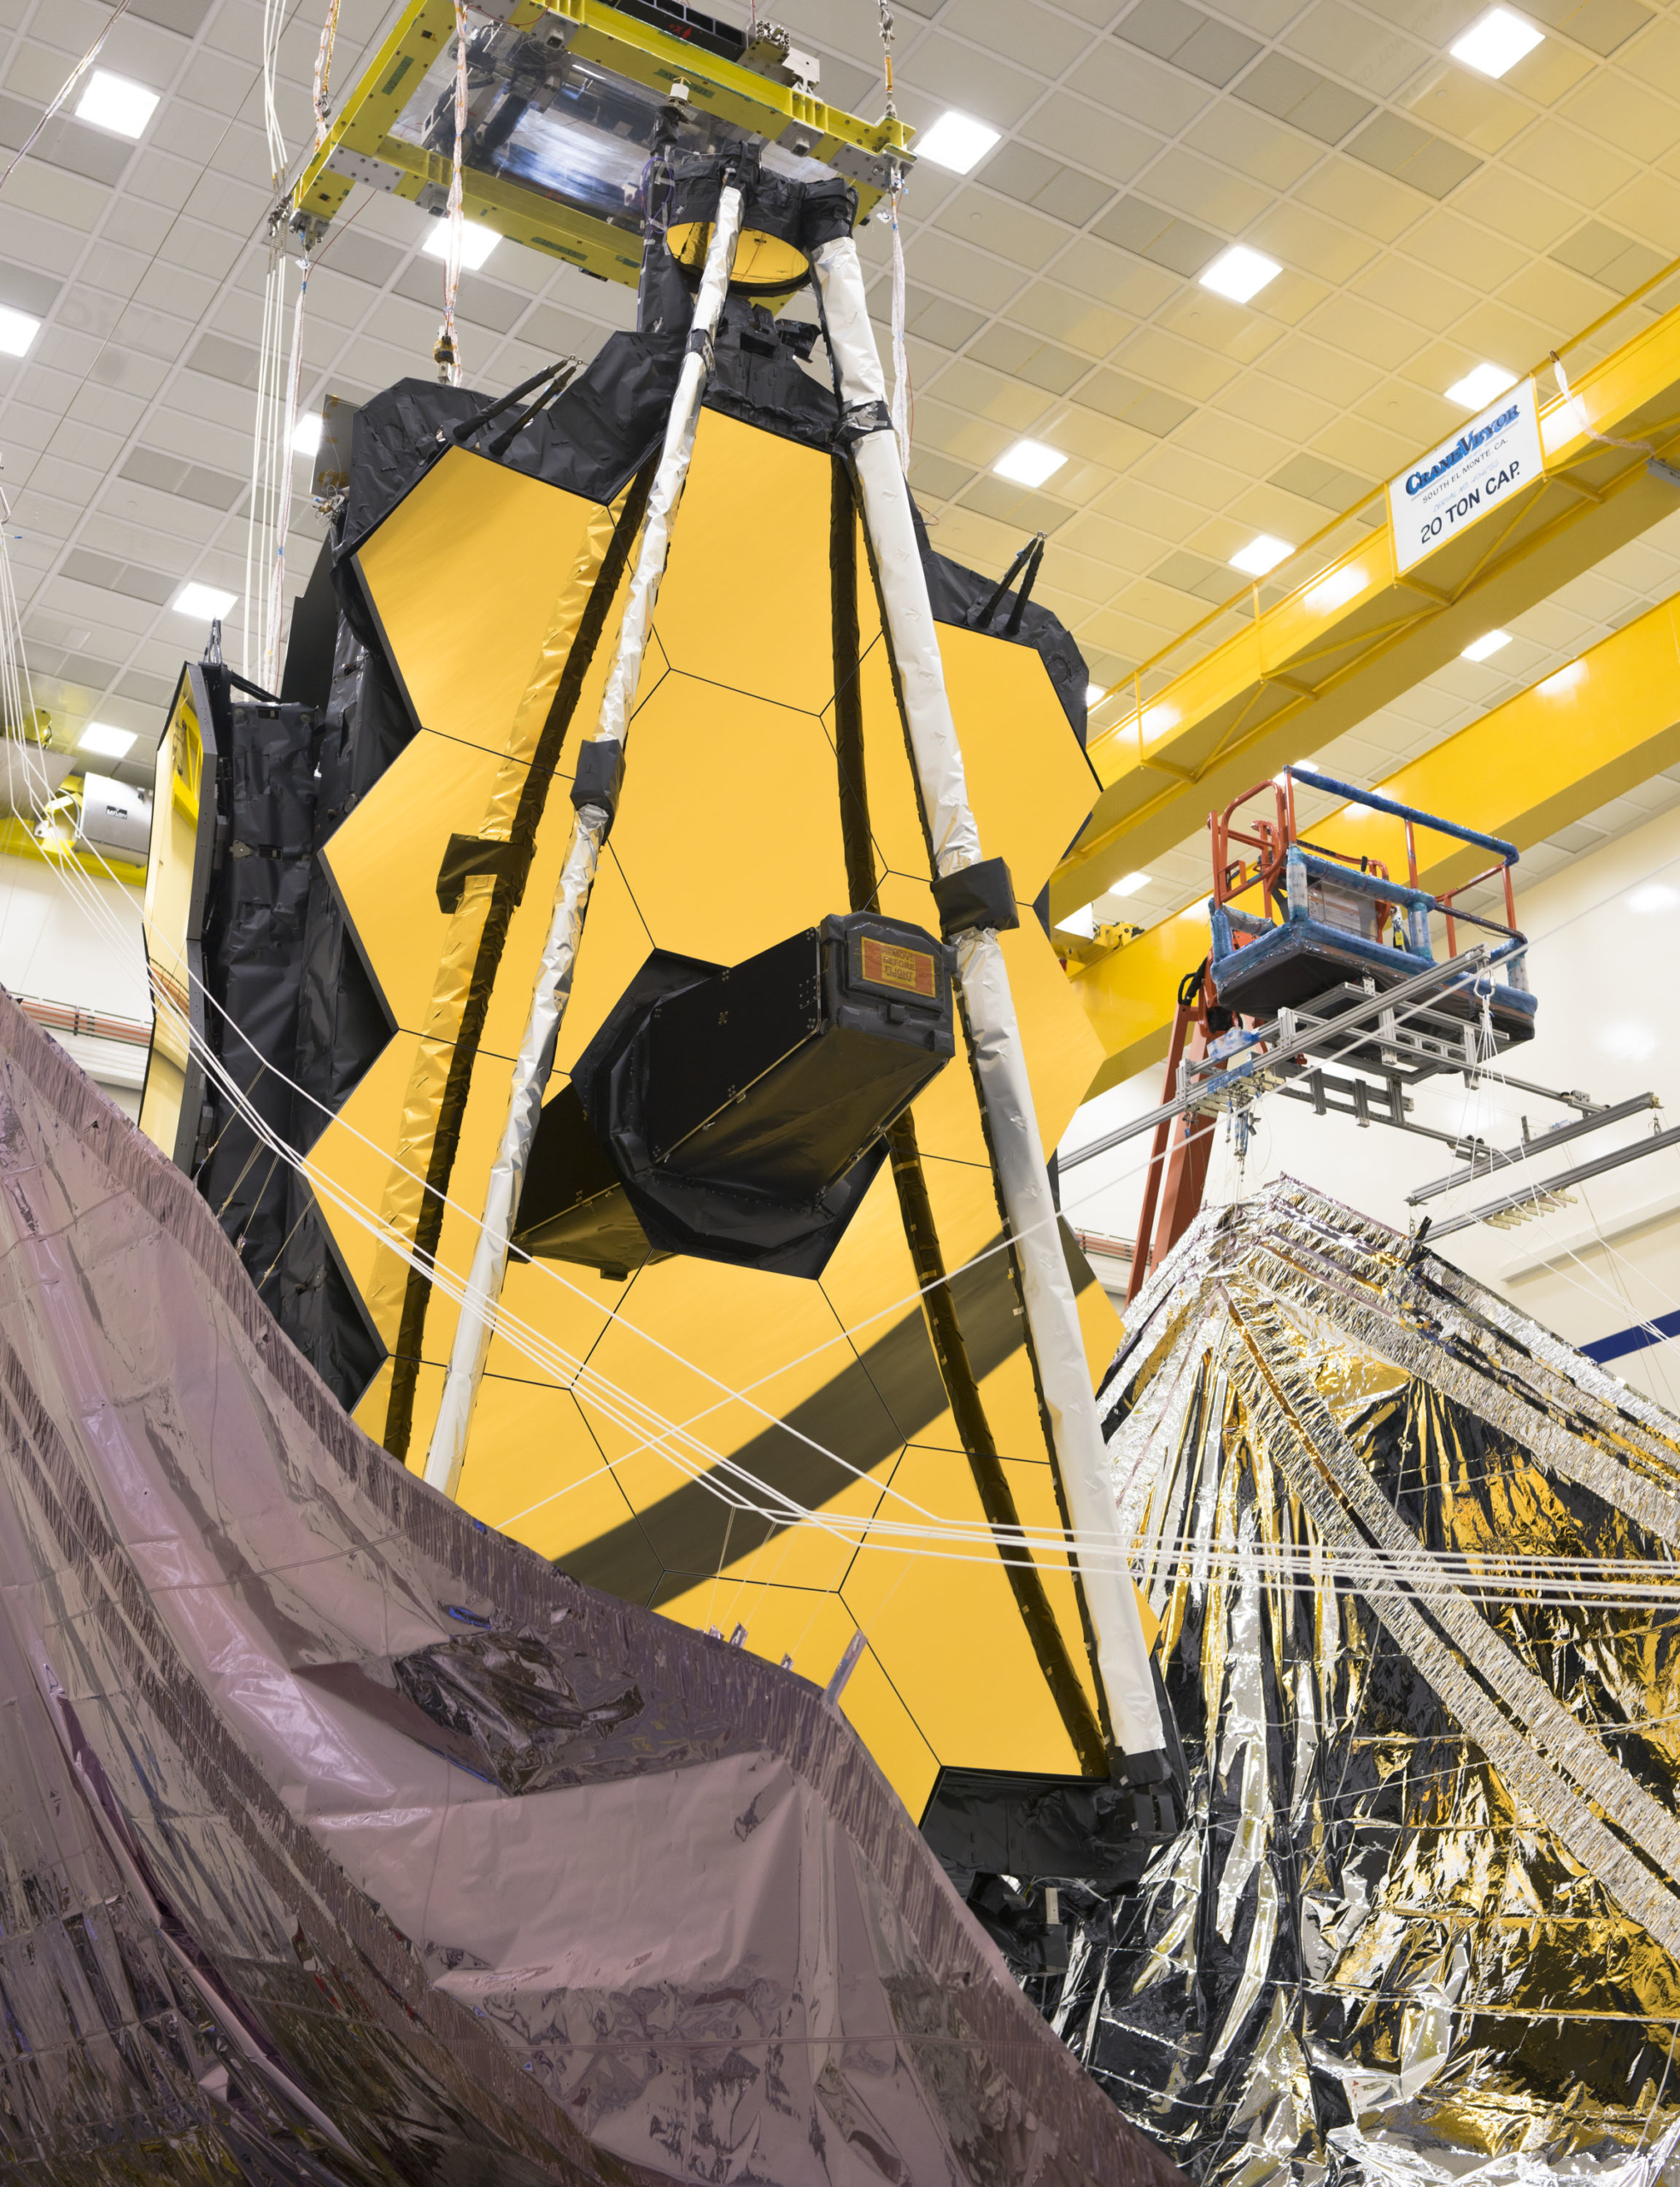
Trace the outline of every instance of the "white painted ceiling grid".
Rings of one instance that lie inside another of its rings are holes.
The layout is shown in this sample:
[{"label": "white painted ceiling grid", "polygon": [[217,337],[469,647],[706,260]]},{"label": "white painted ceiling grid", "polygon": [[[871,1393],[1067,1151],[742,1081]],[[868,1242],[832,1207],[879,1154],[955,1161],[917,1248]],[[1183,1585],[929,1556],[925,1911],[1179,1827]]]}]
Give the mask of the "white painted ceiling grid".
[{"label": "white painted ceiling grid", "polygon": [[[1030,530],[1051,535],[1040,586],[1107,682],[1176,636],[1237,585],[1228,557],[1261,530],[1297,544],[1462,418],[1443,390],[1483,359],[1524,370],[1680,253],[1680,20],[1644,0],[1542,0],[1525,8],[1546,38],[1497,85],[1446,57],[1483,0],[1239,0],[1210,9],[1185,0],[896,0],[899,108],[917,126],[955,106],[992,124],[1002,141],[967,179],[920,167],[905,204],[919,497],[943,550],[999,569]],[[139,145],[61,119],[0,200],[0,300],[46,321],[27,357],[0,360],[0,442],[32,658],[65,744],[93,717],[135,730],[142,772],[180,660],[204,636],[166,606],[187,576],[240,594],[267,186],[254,0],[138,0],[99,59],[163,95]],[[1371,780],[1680,588],[1680,519],[1662,525],[1511,625],[1513,642],[1483,665],[1458,662],[1319,756],[1327,768]],[[360,394],[430,366],[442,270],[417,253],[428,224],[412,206],[360,191],[311,281],[305,395]],[[468,381],[498,390],[633,318],[634,298],[503,242],[460,300]],[[0,0],[0,144],[16,144],[107,17],[95,0]],[[774,12],[822,54],[824,94],[867,114],[881,103],[875,0],[779,0]],[[1267,250],[1285,269],[1249,306],[1227,303],[1194,276],[1233,240]],[[319,15],[297,12],[284,43],[282,112],[290,144],[304,141]],[[1155,917],[1204,886],[1199,841],[1164,859],[1127,914]],[[989,466],[1023,432],[1070,458],[1038,493],[1005,484]],[[346,87],[389,15],[370,0],[343,0],[336,78]],[[293,592],[306,579],[319,529],[301,501],[290,556]],[[884,272],[888,237],[871,223],[863,249]]]}]

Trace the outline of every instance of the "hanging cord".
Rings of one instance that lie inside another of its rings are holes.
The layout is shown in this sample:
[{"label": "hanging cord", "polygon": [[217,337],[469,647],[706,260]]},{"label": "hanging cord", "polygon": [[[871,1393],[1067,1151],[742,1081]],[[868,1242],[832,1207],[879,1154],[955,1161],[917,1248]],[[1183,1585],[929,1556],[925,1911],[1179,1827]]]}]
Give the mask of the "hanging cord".
[{"label": "hanging cord", "polygon": [[888,200],[892,247],[891,341],[893,375],[889,411],[902,467],[908,476],[910,461],[914,397],[906,337],[906,281],[900,225],[900,208],[904,188],[901,171],[895,161],[892,167]]},{"label": "hanging cord", "polygon": [[286,0],[264,0],[262,40],[262,67],[265,126],[271,168],[272,185],[278,193],[282,188],[289,161],[276,99],[279,46],[286,20]]},{"label": "hanging cord", "polygon": [[1604,435],[1593,428],[1587,419],[1584,405],[1580,398],[1572,393],[1560,355],[1554,349],[1550,355],[1550,361],[1566,407],[1579,431],[1595,443],[1654,458],[1657,452],[1649,443]]},{"label": "hanging cord", "polygon": [[[900,210],[904,188],[903,172],[895,160],[889,167],[888,219],[892,237],[891,342],[893,376],[889,412],[902,467],[908,474],[911,454],[913,396],[906,337],[906,283],[900,224]],[[895,22],[886,0],[878,0],[886,96],[886,119],[896,119],[892,51]]]},{"label": "hanging cord", "polygon": [[293,316],[291,345],[284,403],[276,405],[279,414],[279,436],[274,455],[272,542],[266,609],[263,623],[257,681],[271,690],[278,688],[281,641],[285,604],[284,587],[287,545],[291,513],[291,475],[293,445],[300,407],[306,296],[312,265],[306,241]]},{"label": "hanging cord", "polygon": [[0,176],[0,191],[3,191],[14,173],[20,166],[50,120],[57,114],[70,95],[91,66],[116,22],[126,14],[132,0],[120,0],[86,52],[69,74]]},{"label": "hanging cord", "polygon": [[339,10],[339,0],[331,0],[322,28],[313,73],[312,101],[316,120],[314,144],[317,150],[325,142],[331,110],[329,96],[331,68]]},{"label": "hanging cord", "polygon": [[467,31],[465,0],[454,0],[456,47],[454,148],[451,179],[445,215],[448,226],[446,246],[444,314],[434,354],[441,382],[459,387],[461,372],[455,317],[456,303],[461,267],[464,230],[463,186],[464,146],[467,108]]},{"label": "hanging cord", "polygon": [[272,533],[276,458],[275,410],[280,398],[285,267],[283,232],[277,223],[270,231],[254,419],[249,506],[247,522],[242,663],[245,675],[260,678],[267,648],[265,617],[271,590],[264,582],[264,560]]}]

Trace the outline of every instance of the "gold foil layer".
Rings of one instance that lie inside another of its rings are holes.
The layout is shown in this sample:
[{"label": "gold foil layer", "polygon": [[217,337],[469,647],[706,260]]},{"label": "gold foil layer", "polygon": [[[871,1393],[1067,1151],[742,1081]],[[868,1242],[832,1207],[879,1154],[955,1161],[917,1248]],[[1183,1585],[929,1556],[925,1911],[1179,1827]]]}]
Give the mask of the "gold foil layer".
[{"label": "gold foil layer", "polygon": [[1130,1894],[1081,1901],[1055,2023],[1113,2096],[1202,2183],[1597,2183],[1638,2187],[1680,2178],[1680,1424],[1454,1269],[1382,1227],[1286,1179],[1243,1205],[1205,1214],[1137,1300],[1102,1399],[1115,1487],[1139,1584],[1162,1622],[1156,1652],[1186,1751],[1187,1820]]}]

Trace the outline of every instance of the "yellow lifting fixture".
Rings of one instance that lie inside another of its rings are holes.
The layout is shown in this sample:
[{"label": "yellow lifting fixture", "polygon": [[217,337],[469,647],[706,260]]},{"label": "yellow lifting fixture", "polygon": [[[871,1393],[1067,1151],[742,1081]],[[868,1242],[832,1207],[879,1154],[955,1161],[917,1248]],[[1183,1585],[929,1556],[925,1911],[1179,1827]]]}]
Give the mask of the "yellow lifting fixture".
[{"label": "yellow lifting fixture", "polygon": [[[679,149],[701,152],[744,139],[764,146],[766,165],[805,179],[829,169],[854,184],[865,217],[890,185],[892,167],[908,172],[910,130],[892,115],[871,124],[827,104],[816,94],[817,65],[771,25],[746,34],[672,0],[649,0],[632,11],[595,0],[518,0],[509,8],[496,0],[471,15],[463,205],[466,219],[594,277],[635,286],[641,269],[641,219],[635,198],[659,116],[677,108]],[[354,184],[362,183],[442,213],[452,173],[454,8],[451,0],[413,0],[296,178],[290,202],[313,239],[340,214]]]}]

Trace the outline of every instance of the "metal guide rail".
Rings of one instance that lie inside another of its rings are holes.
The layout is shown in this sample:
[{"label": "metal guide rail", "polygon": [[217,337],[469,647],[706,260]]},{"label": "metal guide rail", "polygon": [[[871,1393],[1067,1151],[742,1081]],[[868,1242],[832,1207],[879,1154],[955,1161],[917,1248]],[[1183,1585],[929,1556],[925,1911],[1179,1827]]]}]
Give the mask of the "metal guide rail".
[{"label": "metal guide rail", "polygon": [[[1649,1091],[1615,1104],[1598,1104],[1579,1089],[1554,1089],[1498,1073],[1502,1085],[1578,1111],[1574,1118],[1531,1135],[1525,1117],[1520,1144],[1505,1149],[1414,1121],[1409,1089],[1429,1077],[1459,1070],[1472,1088],[1489,1072],[1488,1029],[1448,1015],[1437,1006],[1442,996],[1485,982],[1490,946],[1482,943],[1382,993],[1343,986],[1319,999],[1312,1009],[1283,1009],[1268,1023],[1221,1036],[1204,1058],[1181,1060],[1173,1099],[1059,1159],[1062,1173],[1181,1116],[1230,1114],[1244,1134],[1256,1105],[1267,1094],[1309,1105],[1320,1115],[1346,1115],[1363,1127],[1377,1123],[1446,1145],[1467,1167],[1422,1185],[1407,1197],[1413,1207],[1464,1186],[1525,1165],[1586,1135],[1661,1107]],[[1545,1176],[1529,1177],[1484,1205],[1429,1225],[1433,1238],[1513,1213],[1586,1180],[1680,1143],[1677,1126]],[[1496,1028],[1492,1052],[1507,1045]]]},{"label": "metal guide rail", "polygon": [[[1186,1112],[1246,1114],[1266,1092],[1292,1090],[1324,1112],[1332,1108],[1364,1117],[1456,1145],[1455,1136],[1409,1123],[1404,1088],[1447,1070],[1475,1074],[1481,1067],[1477,1024],[1427,1012],[1428,1004],[1486,975],[1490,946],[1478,943],[1443,964],[1432,965],[1384,991],[1339,988],[1308,1008],[1285,1009],[1253,1029],[1222,1036],[1205,1058],[1181,1060],[1174,1098],[1059,1160],[1063,1172]],[[1340,1064],[1367,1076],[1347,1079],[1325,1071],[1326,1062]],[[1373,1073],[1379,1082],[1374,1094],[1366,1078]]]}]

